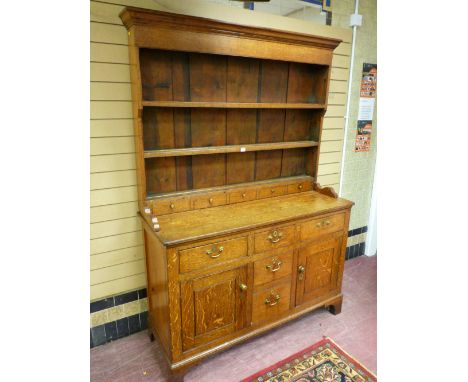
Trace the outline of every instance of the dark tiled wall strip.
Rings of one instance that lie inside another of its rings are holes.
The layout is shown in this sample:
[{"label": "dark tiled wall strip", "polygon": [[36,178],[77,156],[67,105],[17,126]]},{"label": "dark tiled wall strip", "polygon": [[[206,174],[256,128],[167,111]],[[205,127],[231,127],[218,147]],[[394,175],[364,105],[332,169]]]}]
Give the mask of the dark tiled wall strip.
[{"label": "dark tiled wall strip", "polygon": [[366,226],[358,228],[348,231],[348,237],[353,237],[351,236],[359,235],[359,234],[367,232],[368,227]]},{"label": "dark tiled wall strip", "polygon": [[94,327],[90,329],[90,347],[92,348],[129,335],[147,329],[148,312],[142,312],[142,313],[123,318],[122,319]]},{"label": "dark tiled wall strip", "polygon": [[[147,329],[148,312],[143,312],[138,314],[91,328],[90,332],[91,342],[91,348],[129,335],[143,330]],[[90,312],[92,313],[147,297],[147,289],[139,289],[141,290],[131,292],[97,301],[91,303],[90,308]],[[347,247],[345,258],[347,260],[363,255],[365,250],[365,242]],[[348,238],[368,231],[367,226],[348,231]]]}]

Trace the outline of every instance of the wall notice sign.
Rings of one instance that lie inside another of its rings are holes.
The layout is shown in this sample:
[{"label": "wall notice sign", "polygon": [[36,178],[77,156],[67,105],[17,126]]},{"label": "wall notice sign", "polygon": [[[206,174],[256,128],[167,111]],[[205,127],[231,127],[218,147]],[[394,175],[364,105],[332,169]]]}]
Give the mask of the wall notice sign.
[{"label": "wall notice sign", "polygon": [[373,115],[375,100],[375,98],[360,98],[358,116],[358,120],[371,120],[373,119]]},{"label": "wall notice sign", "polygon": [[360,92],[360,96],[358,116],[356,141],[355,146],[355,152],[369,151],[371,138],[373,114],[375,104],[375,100],[377,83],[377,65],[375,64],[364,63],[361,81]]},{"label": "wall notice sign", "polygon": [[369,151],[370,147],[370,143],[372,130],[372,120],[366,120],[368,121],[362,120],[364,121],[358,121],[357,135],[356,138],[355,151],[358,152]]}]

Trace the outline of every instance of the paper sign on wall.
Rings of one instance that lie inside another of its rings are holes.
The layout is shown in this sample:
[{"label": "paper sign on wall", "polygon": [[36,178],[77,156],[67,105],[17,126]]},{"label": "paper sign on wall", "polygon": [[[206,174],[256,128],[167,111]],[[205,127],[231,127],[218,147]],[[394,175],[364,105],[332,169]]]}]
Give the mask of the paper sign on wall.
[{"label": "paper sign on wall", "polygon": [[357,129],[355,148],[355,152],[369,151],[371,138],[372,128],[373,113],[375,105],[375,101],[377,81],[377,65],[375,64],[363,63],[363,69],[360,90],[360,97],[358,114]]}]

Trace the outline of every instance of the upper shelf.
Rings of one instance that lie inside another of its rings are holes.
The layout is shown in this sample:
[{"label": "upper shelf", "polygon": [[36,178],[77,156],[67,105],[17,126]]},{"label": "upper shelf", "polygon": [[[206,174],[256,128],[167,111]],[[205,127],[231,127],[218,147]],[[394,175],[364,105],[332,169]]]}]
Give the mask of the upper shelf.
[{"label": "upper shelf", "polygon": [[252,144],[236,145],[216,146],[202,147],[182,148],[170,149],[148,150],[144,151],[144,158],[150,158],[167,157],[180,156],[203,155],[209,154],[230,153],[248,152],[297,148],[302,148],[318,146],[318,143],[314,141],[295,141],[291,142],[284,142],[262,143]]},{"label": "upper shelf", "polygon": [[176,101],[142,101],[142,106],[159,107],[191,108],[237,108],[260,109],[326,109],[326,104],[312,103],[267,103],[239,102],[198,102]]}]

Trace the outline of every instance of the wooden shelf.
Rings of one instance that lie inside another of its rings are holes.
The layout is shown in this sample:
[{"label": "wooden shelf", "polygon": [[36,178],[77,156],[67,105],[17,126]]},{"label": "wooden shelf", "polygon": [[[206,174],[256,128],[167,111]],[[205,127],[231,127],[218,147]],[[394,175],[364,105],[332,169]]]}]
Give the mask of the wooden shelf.
[{"label": "wooden shelf", "polygon": [[225,153],[234,153],[260,151],[300,148],[313,147],[318,146],[318,143],[314,141],[295,141],[293,142],[260,143],[256,144],[235,145],[200,147],[186,148],[168,149],[150,150],[144,151],[144,158],[172,157],[177,156],[182,156],[203,155]]},{"label": "wooden shelf", "polygon": [[326,104],[314,103],[261,103],[219,102],[197,102],[175,101],[143,101],[142,106],[157,107],[189,108],[238,108],[261,109],[326,109]]}]

